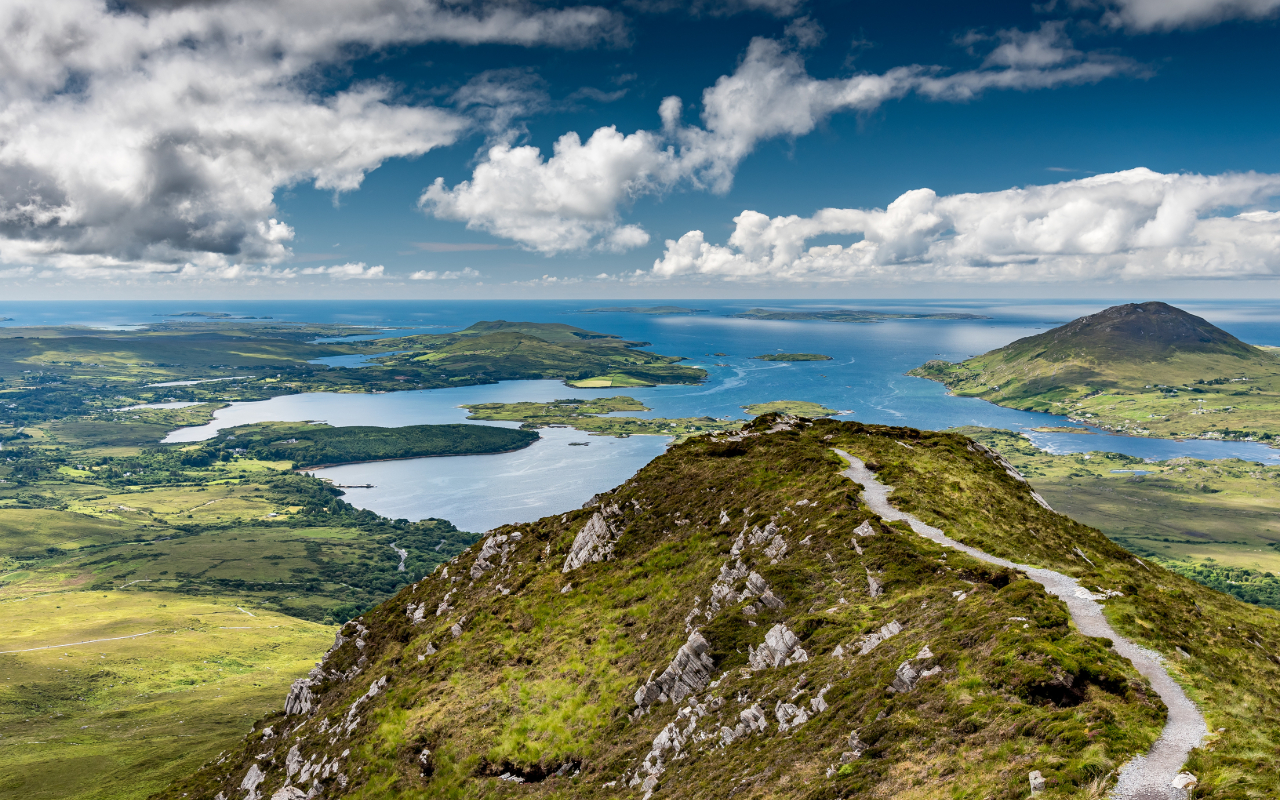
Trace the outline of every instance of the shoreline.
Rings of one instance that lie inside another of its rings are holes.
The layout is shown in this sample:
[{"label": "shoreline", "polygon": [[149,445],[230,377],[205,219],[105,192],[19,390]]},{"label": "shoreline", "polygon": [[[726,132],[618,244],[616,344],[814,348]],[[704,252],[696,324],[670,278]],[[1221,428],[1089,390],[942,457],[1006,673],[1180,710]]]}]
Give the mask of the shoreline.
[{"label": "shoreline", "polygon": [[357,464],[412,460],[423,458],[438,458],[468,456],[496,455],[517,452],[528,448],[543,438],[539,434],[539,438],[524,446],[498,451],[491,451],[471,453],[453,453],[426,455],[405,456],[388,458],[368,459],[298,467],[289,471],[296,473],[304,472],[310,470],[322,469]]}]

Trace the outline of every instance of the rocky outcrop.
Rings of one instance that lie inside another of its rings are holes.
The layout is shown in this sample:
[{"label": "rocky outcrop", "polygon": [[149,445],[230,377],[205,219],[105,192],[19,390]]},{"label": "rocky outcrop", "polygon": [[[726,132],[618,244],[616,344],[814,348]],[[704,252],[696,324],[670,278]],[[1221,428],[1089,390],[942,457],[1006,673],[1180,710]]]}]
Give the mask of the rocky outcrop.
[{"label": "rocky outcrop", "polygon": [[608,560],[612,557],[618,533],[601,512],[596,512],[577,534],[562,568],[562,574],[579,568],[588,563],[594,563]]},{"label": "rocky outcrop", "polygon": [[865,655],[882,642],[896,635],[902,631],[902,626],[895,620],[886,624],[876,631],[866,636],[861,643],[860,655]]},{"label": "rocky outcrop", "polygon": [[784,624],[780,623],[773,626],[766,635],[764,643],[758,648],[748,647],[748,662],[752,670],[760,670],[779,667],[808,661],[808,654],[801,648],[798,636]]},{"label": "rocky outcrop", "polygon": [[680,648],[667,669],[656,679],[648,682],[635,693],[634,699],[637,706],[646,708],[656,703],[672,702],[678,703],[691,694],[701,691],[709,682],[714,663],[706,654],[711,646],[699,632],[693,632]]},{"label": "rocky outcrop", "polygon": [[[518,531],[510,534],[499,534],[491,537],[485,541],[470,571],[470,575],[473,580],[478,579],[491,569],[506,564],[508,553],[513,550],[522,537]],[[497,565],[491,563],[489,559],[497,557],[501,560]]]}]

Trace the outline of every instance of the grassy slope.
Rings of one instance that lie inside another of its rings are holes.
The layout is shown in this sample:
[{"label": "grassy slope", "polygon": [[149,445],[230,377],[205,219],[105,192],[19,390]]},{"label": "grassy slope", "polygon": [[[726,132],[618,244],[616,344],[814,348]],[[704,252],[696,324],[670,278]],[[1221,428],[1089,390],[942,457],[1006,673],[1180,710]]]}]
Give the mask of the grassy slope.
[{"label": "grassy slope", "polygon": [[61,593],[0,601],[3,618],[2,650],[23,650],[156,631],[148,636],[0,655],[0,797],[28,800],[104,799],[143,798],[206,761],[243,734],[253,720],[275,706],[282,688],[312,665],[315,653],[331,642],[334,629],[253,607],[249,617],[227,599],[192,598],[162,593],[98,592]]},{"label": "grassy slope", "polygon": [[[956,430],[1002,452],[1031,482],[1055,509],[1104,532],[1108,537],[1142,557],[1157,558],[1168,567],[1203,580],[1242,599],[1280,607],[1280,579],[1266,575],[1280,574],[1280,524],[1274,516],[1280,504],[1280,466],[1266,466],[1234,459],[1207,462],[1186,458],[1151,464],[1115,453],[1052,455],[1035,448],[1027,439],[1012,432],[978,428],[964,428]],[[1110,471],[1134,469],[1151,472],[1140,476]]]},{"label": "grassy slope", "polygon": [[[698,725],[713,732],[755,700],[769,712],[769,731],[721,750],[695,742],[662,776],[658,797],[832,798],[849,796],[1024,798],[1028,770],[1039,769],[1051,779],[1047,797],[1103,796],[1109,769],[1152,743],[1164,712],[1141,678],[1102,644],[1072,633],[1063,607],[1028,580],[989,569],[891,525],[860,541],[864,556],[850,548],[850,531],[866,518],[829,447],[840,446],[874,464],[903,507],[990,552],[1056,568],[1126,595],[1108,602],[1112,623],[1147,646],[1172,656],[1177,645],[1192,655],[1172,666],[1221,732],[1191,763],[1208,798],[1275,796],[1279,733],[1273,688],[1279,679],[1280,615],[1240,604],[1156,567],[1146,569],[1096,531],[1038,507],[1026,489],[956,436],[820,420],[809,429],[717,443],[703,437],[675,447],[600,501],[623,508],[616,560],[561,574],[565,552],[593,509],[501,529],[524,536],[504,565],[470,582],[476,547],[433,576],[362,617],[365,665],[355,680],[325,682],[319,715],[288,739],[251,735],[232,759],[173,785],[163,795],[208,798],[239,783],[251,761],[267,771],[267,794],[282,784],[284,753],[296,743],[305,759],[339,757],[349,797],[497,797],[514,789],[495,777],[511,770],[535,779],[569,761],[582,773],[523,785],[519,794],[543,797],[614,797],[621,790],[604,786],[635,766],[677,710],[667,703],[631,723],[631,695],[653,670],[662,671],[685,638],[684,622],[696,597],[704,598],[739,529],[778,520],[791,551],[775,565],[755,549],[747,557],[787,605],[751,618],[732,606],[703,625],[721,683],[698,696],[701,703],[726,702]],[[802,637],[810,662],[764,672],[743,671],[747,650],[776,621],[784,621]],[[944,673],[905,696],[885,692],[895,668],[927,643]],[[778,700],[805,701],[828,682],[830,708],[790,735],[778,735],[772,709]],[[906,630],[865,656],[837,659],[832,652],[895,618]],[[404,611],[411,601],[435,609],[449,591],[451,609],[415,628]],[[828,778],[854,729],[869,749]],[[325,663],[338,671],[354,666],[359,653],[349,640]],[[346,716],[354,700],[384,674],[389,687]],[[866,593],[868,568],[884,582],[886,594],[873,600]],[[351,738],[316,730],[358,717]],[[278,712],[257,725],[282,726]],[[1097,567],[1071,553],[1081,546]]]}]

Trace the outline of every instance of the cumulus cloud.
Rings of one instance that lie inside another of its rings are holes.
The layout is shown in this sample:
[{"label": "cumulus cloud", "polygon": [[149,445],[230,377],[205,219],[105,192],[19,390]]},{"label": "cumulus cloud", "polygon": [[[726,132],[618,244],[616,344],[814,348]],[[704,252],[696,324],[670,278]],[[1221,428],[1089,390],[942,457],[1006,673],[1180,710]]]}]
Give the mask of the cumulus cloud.
[{"label": "cumulus cloud", "polygon": [[314,267],[298,270],[298,274],[305,275],[326,275],[335,280],[367,279],[379,279],[384,277],[385,267],[381,265],[371,267],[363,262],[351,262],[340,265]]},{"label": "cumulus cloud", "polygon": [[1237,19],[1262,19],[1274,16],[1280,11],[1280,0],[1115,0],[1111,4],[1112,8],[1104,15],[1103,22],[1111,26],[1137,32],[1199,27]]},{"label": "cumulus cloud", "polygon": [[[1057,280],[1280,277],[1280,213],[1257,207],[1280,195],[1280,175],[1237,173],[1218,175],[1162,174],[1141,168],[1049,185],[940,197],[927,188],[906,192],[884,209],[824,209],[809,217],[772,217],[748,209],[735,218],[736,228],[726,245],[711,244],[696,230],[666,242],[666,251],[653,265],[653,277],[714,276],[731,280]],[[805,246],[813,238],[836,235],[851,237],[847,244]]]},{"label": "cumulus cloud", "polygon": [[[0,60],[0,262],[40,264],[92,275],[127,270],[187,274],[219,273],[240,262],[274,264],[288,257],[293,230],[278,219],[273,196],[280,187],[306,182],[322,190],[349,191],[359,188],[366,173],[390,158],[414,156],[455,141],[471,122],[459,112],[403,103],[393,86],[377,82],[355,84],[333,93],[314,83],[321,69],[380,48],[432,41],[578,47],[626,37],[617,14],[593,6],[542,10],[517,4],[360,0],[318,4],[305,0],[218,0],[197,3],[12,0],[0,5],[0,32],[6,45]],[[459,99],[463,110],[480,108],[486,99],[481,86]]]},{"label": "cumulus cloud", "polygon": [[1032,33],[1003,32],[987,63],[979,69],[950,73],[938,67],[910,65],[879,74],[862,73],[846,78],[819,80],[808,75],[799,48],[819,37],[812,24],[799,19],[783,40],[754,38],[736,70],[702,92],[702,125],[684,125],[681,99],[668,96],[659,106],[662,130],[623,134],[613,126],[597,129],[584,144],[576,132],[564,134],[546,159],[537,147],[502,144],[491,147],[470,178],[448,188],[440,178],[421,195],[419,207],[438,218],[456,220],[546,254],[595,248],[618,251],[647,244],[650,236],[639,227],[622,222],[620,208],[641,195],[662,193],[682,184],[723,194],[730,189],[738,165],[762,140],[806,135],[836,112],[868,113],[889,101],[914,93],[936,101],[964,102],[990,89],[1029,90],[1090,82],[1139,71],[1133,61],[1109,55],[1076,51],[1060,25],[1049,24]]},{"label": "cumulus cloud", "polygon": [[482,274],[472,268],[464,268],[463,270],[457,271],[417,271],[410,275],[410,279],[415,280],[446,280],[469,279],[478,279]]}]

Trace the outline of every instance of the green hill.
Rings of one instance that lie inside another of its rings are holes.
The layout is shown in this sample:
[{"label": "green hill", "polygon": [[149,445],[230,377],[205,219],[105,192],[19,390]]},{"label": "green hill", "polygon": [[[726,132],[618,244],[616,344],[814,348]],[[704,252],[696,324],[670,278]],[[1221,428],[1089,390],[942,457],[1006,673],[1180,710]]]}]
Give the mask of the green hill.
[{"label": "green hill", "polygon": [[431,797],[714,798],[1026,798],[1033,772],[1044,779],[1044,799],[1106,797],[1120,766],[1150,749],[1166,724],[1166,708],[1149,683],[1104,639],[1085,637],[1070,623],[1066,607],[1020,570],[991,566],[872,514],[833,448],[846,450],[891,485],[897,507],[990,554],[1060,571],[1105,602],[1106,617],[1118,633],[1164,656],[1168,671],[1197,702],[1212,732],[1184,766],[1199,779],[1196,798],[1267,797],[1280,793],[1280,613],[1251,607],[1132,556],[1096,531],[1048,510],[999,459],[960,435],[767,415],[737,434],[700,437],[675,446],[627,482],[572,512],[495,530],[448,564],[347,625],[317,667],[242,742],[160,795],[175,798]]},{"label": "green hill", "polygon": [[1280,361],[1271,352],[1245,343],[1207,321],[1163,302],[1119,305],[959,363],[932,361],[908,373],[942,382],[958,395],[979,397],[1008,407],[1062,414],[1106,428],[1137,435],[1268,440],[1280,434]]}]

